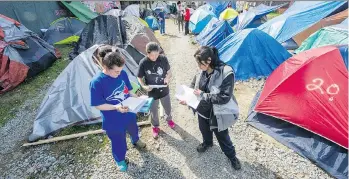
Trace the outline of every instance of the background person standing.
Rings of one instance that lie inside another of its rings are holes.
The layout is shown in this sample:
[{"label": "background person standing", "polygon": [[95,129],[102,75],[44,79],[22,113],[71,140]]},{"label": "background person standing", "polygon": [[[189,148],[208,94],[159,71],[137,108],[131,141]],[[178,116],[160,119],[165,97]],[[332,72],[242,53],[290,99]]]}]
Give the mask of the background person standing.
[{"label": "background person standing", "polygon": [[159,13],[158,15],[158,19],[160,27],[160,34],[163,35],[165,34],[165,13],[163,8],[161,8]]},{"label": "background person standing", "polygon": [[185,24],[185,35],[189,34],[189,28],[190,14],[190,10],[188,6],[187,6],[185,10],[184,18]]}]

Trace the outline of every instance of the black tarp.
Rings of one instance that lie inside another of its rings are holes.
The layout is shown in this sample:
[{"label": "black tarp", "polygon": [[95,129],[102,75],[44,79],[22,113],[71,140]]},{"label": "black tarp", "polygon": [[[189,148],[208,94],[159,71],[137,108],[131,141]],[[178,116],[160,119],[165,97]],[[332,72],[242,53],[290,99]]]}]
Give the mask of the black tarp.
[{"label": "black tarp", "polygon": [[137,64],[139,64],[139,63],[145,56],[132,46],[130,45],[128,45],[125,50],[131,55]]},{"label": "black tarp", "polygon": [[121,26],[120,19],[122,17],[117,17],[110,15],[101,15],[91,20],[82,31],[78,42],[73,51],[70,55],[70,59],[72,60],[82,52],[86,50],[94,45],[99,44],[107,44],[119,47],[124,48],[123,44],[126,39],[125,29]]},{"label": "black tarp", "polygon": [[[82,32],[79,40],[76,46],[73,51],[70,55],[70,59],[73,59],[82,52],[95,44],[107,44],[120,47],[125,49],[133,58],[137,63],[145,56],[146,52],[145,53],[146,44],[150,42],[155,42],[159,43],[152,31],[143,24],[141,22],[137,17],[131,16],[121,16],[105,15],[101,15],[89,22]],[[162,49],[160,53],[164,53]]]},{"label": "black tarp", "polygon": [[68,16],[70,13],[67,11],[55,1],[36,1],[38,2],[32,1],[2,1],[0,4],[0,13],[6,16],[16,20],[25,26],[30,30],[41,36],[43,35],[40,29],[47,29],[53,21],[59,18]]},{"label": "black tarp", "polygon": [[316,165],[320,167],[334,177],[340,179],[348,179],[348,150],[347,150],[332,142],[322,137],[297,126],[279,119],[266,115],[259,113],[254,112],[253,110],[259,98],[260,92],[258,92],[253,100],[251,105],[247,122],[254,127],[260,130],[274,138],[281,143],[290,148],[302,156],[309,159],[311,161]]},{"label": "black tarp", "polygon": [[41,39],[35,36],[32,36],[25,39],[26,44],[30,47],[27,49],[17,49],[18,54],[22,57],[23,63],[25,63],[29,68],[27,76],[27,78],[35,76],[41,72],[49,68],[55,62],[57,58],[54,54],[54,50],[52,46],[51,46]]}]

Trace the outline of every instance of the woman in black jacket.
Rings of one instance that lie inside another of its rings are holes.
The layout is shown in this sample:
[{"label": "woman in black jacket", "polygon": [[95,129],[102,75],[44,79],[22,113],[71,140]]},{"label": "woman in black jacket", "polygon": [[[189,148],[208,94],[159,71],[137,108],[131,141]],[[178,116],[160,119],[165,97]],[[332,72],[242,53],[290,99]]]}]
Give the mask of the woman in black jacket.
[{"label": "woman in black jacket", "polygon": [[[194,55],[197,63],[202,72],[194,78],[194,79],[190,87],[195,89],[194,94],[198,96],[201,99],[199,104],[195,111],[198,115],[199,127],[204,141],[197,147],[197,151],[201,153],[206,151],[208,148],[213,146],[213,133],[214,133],[224,154],[229,158],[234,169],[238,170],[241,168],[241,164],[236,156],[235,149],[229,136],[228,127],[232,126],[233,118],[237,119],[238,116],[231,117],[223,119],[226,121],[221,122],[222,118],[217,117],[217,114],[214,113],[214,105],[218,106],[226,104],[232,100],[237,104],[234,95],[233,97],[234,79],[234,73],[231,67],[230,67],[220,60],[219,60],[217,48],[212,47],[202,46]],[[212,90],[216,87],[218,87],[218,93],[214,94]],[[186,105],[186,101],[181,101],[180,104]],[[226,122],[231,120],[232,122]]]}]

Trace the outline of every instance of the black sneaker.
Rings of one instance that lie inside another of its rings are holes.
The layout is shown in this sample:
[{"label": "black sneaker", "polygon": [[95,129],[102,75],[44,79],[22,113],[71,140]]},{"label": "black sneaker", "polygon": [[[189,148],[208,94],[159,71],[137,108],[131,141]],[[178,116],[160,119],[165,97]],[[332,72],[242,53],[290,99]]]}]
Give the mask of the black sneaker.
[{"label": "black sneaker", "polygon": [[208,144],[210,145],[203,143],[202,143],[197,147],[197,151],[200,153],[201,153],[205,152],[208,148],[213,146],[213,144]]},{"label": "black sneaker", "polygon": [[239,159],[235,157],[232,159],[230,159],[231,164],[234,169],[236,170],[240,170],[241,169],[241,165]]}]

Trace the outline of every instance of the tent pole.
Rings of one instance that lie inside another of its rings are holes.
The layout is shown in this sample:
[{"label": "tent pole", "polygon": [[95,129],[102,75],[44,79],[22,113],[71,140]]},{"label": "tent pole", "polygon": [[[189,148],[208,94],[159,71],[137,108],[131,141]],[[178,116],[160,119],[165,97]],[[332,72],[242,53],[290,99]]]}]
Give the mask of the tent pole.
[{"label": "tent pole", "polygon": [[[40,140],[36,142],[31,143],[27,143],[23,144],[23,147],[33,146],[38,145],[50,143],[60,141],[67,140],[80,137],[94,134],[98,134],[105,133],[105,131],[101,129],[98,130],[90,131],[80,133],[72,134],[64,136],[55,137],[48,139]],[[150,125],[150,121],[148,119],[147,121],[139,122],[136,124],[139,126]]]}]

